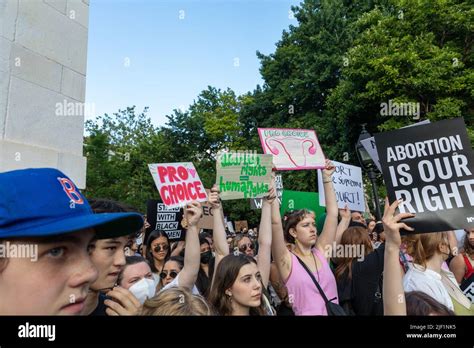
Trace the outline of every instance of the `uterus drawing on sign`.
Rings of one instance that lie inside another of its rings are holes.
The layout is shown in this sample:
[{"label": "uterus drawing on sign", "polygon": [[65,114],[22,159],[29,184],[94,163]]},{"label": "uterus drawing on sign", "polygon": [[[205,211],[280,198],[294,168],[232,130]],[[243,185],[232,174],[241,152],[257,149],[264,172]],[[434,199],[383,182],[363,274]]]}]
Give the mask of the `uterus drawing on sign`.
[{"label": "uterus drawing on sign", "polygon": [[285,158],[288,165],[292,164],[295,168],[303,168],[308,166],[308,157],[314,157],[318,155],[317,146],[316,142],[311,139],[304,139],[292,137],[274,137],[265,139],[265,143],[270,153],[276,156]]}]

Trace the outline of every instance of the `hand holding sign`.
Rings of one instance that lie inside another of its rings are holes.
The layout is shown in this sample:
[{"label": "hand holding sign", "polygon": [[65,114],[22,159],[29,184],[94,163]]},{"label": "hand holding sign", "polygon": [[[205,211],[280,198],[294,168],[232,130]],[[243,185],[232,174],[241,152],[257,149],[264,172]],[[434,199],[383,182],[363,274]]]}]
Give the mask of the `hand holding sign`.
[{"label": "hand holding sign", "polygon": [[376,134],[375,139],[389,199],[393,201],[400,198],[405,200],[398,206],[399,212],[409,212],[417,214],[416,218],[412,219],[410,223],[418,233],[440,232],[455,229],[467,228],[474,225],[474,153],[462,118],[453,119],[440,121],[422,126],[407,128]]},{"label": "hand holding sign", "polygon": [[[272,171],[272,181],[274,181],[275,190],[276,196],[277,199],[279,204],[281,204],[281,199],[283,192],[283,185],[282,176],[281,174],[277,175],[276,176],[274,171]],[[251,209],[261,209],[263,204],[263,198],[254,198],[249,201],[251,202],[250,203]]]},{"label": "hand holding sign", "polygon": [[187,223],[187,227],[193,226],[197,226],[202,216],[203,212],[201,204],[198,202],[192,202],[186,206],[184,214],[184,218],[186,219]]},{"label": "hand holding sign", "polygon": [[341,217],[341,219],[350,220],[351,218],[351,209],[350,211],[347,205],[345,205],[344,209],[339,209],[339,214]]},{"label": "hand holding sign", "polygon": [[335,171],[335,166],[331,160],[327,159],[325,161],[325,167],[322,172],[323,174],[323,182],[326,181],[331,180],[332,176]]},{"label": "hand holding sign", "polygon": [[401,244],[400,229],[404,229],[413,232],[414,230],[413,228],[400,221],[405,218],[411,218],[416,215],[409,213],[401,213],[395,216],[394,215],[396,210],[401,202],[401,200],[397,200],[390,205],[387,197],[386,196],[385,203],[384,215],[382,219],[387,245],[393,245],[399,247]]},{"label": "hand holding sign", "polygon": [[215,186],[215,183],[210,191],[209,198],[209,202],[211,205],[213,209],[218,209],[221,207],[221,203],[219,195],[219,191],[216,184]]},{"label": "hand holding sign", "polygon": [[276,191],[274,183],[274,180],[272,180],[272,184],[271,184],[267,194],[264,198],[264,204],[266,203],[270,205],[275,201],[276,197]]},{"label": "hand holding sign", "polygon": [[351,211],[365,211],[365,205],[362,174],[361,168],[343,163],[337,162],[329,162],[332,166],[322,171],[318,171],[319,204],[323,206],[326,206],[326,199],[324,189],[325,184],[332,181],[336,195],[337,204],[340,209],[342,209],[347,205]]},{"label": "hand holding sign", "polygon": [[274,171],[272,171],[271,178],[271,180],[269,188],[268,193],[264,198],[264,202],[268,203],[270,205],[273,203],[277,195],[276,192],[276,176]]}]

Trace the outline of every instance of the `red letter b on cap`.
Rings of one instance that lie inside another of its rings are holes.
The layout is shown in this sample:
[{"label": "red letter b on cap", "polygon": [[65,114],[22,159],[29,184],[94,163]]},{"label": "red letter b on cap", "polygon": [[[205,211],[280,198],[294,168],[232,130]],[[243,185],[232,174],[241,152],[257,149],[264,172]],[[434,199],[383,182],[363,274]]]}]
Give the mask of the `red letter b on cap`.
[{"label": "red letter b on cap", "polygon": [[84,202],[82,196],[78,193],[76,188],[73,182],[70,180],[66,178],[59,178],[58,176],[58,179],[61,184],[63,188],[63,189],[68,196],[70,200],[76,204],[83,204]]}]

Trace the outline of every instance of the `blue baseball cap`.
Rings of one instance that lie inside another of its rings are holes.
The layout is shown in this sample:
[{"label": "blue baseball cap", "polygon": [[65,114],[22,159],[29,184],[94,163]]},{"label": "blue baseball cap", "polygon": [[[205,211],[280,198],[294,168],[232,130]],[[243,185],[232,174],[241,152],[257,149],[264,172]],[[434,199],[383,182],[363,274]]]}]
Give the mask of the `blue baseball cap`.
[{"label": "blue baseball cap", "polygon": [[95,230],[98,239],[118,237],[136,232],[143,227],[143,217],[137,213],[110,213],[94,214],[86,199],[71,180],[59,170],[50,168],[34,169],[16,170],[0,174],[0,238],[35,237],[52,236],[91,228]]}]

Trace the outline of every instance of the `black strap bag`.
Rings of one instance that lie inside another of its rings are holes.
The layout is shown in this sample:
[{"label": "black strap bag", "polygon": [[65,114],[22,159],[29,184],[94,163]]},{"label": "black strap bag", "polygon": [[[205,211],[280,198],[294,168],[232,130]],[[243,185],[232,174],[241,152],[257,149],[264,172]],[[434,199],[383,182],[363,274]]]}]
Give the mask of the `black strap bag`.
[{"label": "black strap bag", "polygon": [[335,299],[328,300],[324,292],[318,283],[316,279],[306,265],[298,256],[294,254],[300,263],[307,272],[313,281],[323,299],[324,299],[328,315],[329,316],[347,316],[347,315],[343,308],[339,305],[331,301]]}]

